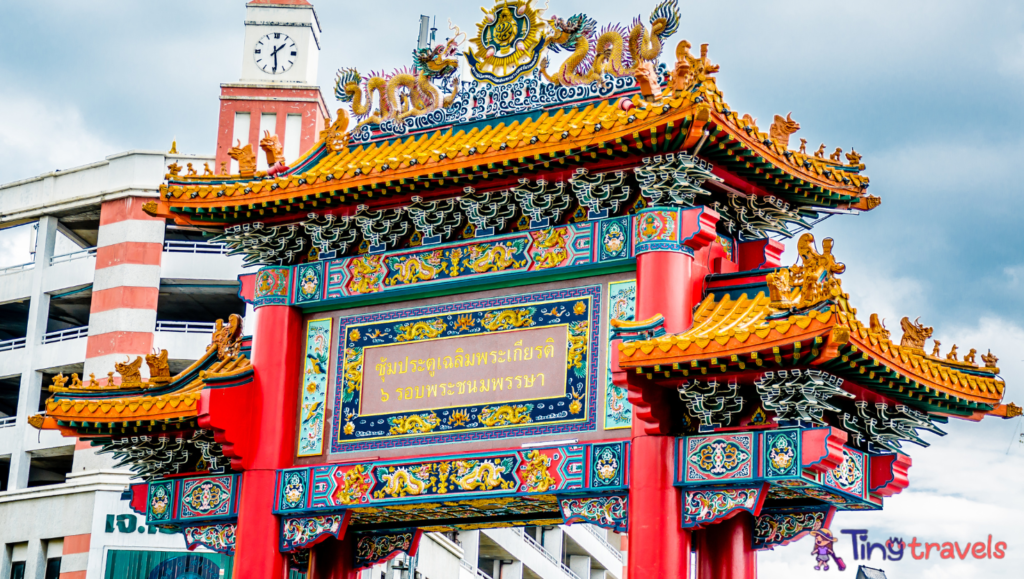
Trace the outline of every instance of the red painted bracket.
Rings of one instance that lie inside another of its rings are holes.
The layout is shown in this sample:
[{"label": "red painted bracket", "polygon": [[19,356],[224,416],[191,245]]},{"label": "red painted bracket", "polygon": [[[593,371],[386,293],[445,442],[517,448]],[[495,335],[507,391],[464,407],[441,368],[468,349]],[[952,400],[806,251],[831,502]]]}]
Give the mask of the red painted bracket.
[{"label": "red painted bracket", "polygon": [[911,457],[897,453],[889,455],[874,455],[870,457],[869,490],[883,497],[890,497],[900,492],[909,486],[909,480],[908,471],[912,464]]},{"label": "red painted bracket", "polygon": [[718,212],[706,207],[681,210],[680,220],[682,244],[692,249],[696,252],[705,247],[717,239],[716,225],[720,218]]},{"label": "red painted bracket", "polygon": [[823,428],[802,430],[801,451],[801,464],[802,468],[823,474],[836,468],[844,461],[843,448],[848,438],[847,432],[835,427],[827,427]]}]

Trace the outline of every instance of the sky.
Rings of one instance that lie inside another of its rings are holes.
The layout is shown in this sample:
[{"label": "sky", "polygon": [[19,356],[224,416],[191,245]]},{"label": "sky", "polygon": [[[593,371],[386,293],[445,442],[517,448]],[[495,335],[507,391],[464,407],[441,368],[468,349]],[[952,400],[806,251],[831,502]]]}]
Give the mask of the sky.
[{"label": "sky", "polygon": [[[790,113],[803,127],[794,137],[862,153],[871,181],[870,193],[884,200],[877,209],[859,216],[836,216],[815,227],[816,238],[834,237],[836,257],[848,265],[843,284],[863,319],[877,311],[897,337],[902,316],[921,317],[942,343],[997,353],[1007,386],[1006,400],[1024,404],[1024,224],[1018,161],[1024,156],[1024,4],[1018,1],[876,0],[825,2],[818,0],[680,0],[683,21],[668,47],[685,37],[695,45],[710,43],[710,59],[721,66],[717,82],[732,110],[753,115],[765,131],[774,115]],[[0,39],[0,183],[88,163],[127,149],[166,150],[175,139],[180,152],[210,154],[215,146],[219,83],[237,81],[241,69],[244,3],[236,0],[179,0],[172,2],[37,0],[33,2],[1,1]],[[885,512],[837,515],[832,529],[868,528],[872,541],[915,536],[932,542],[984,540],[990,533],[1010,546],[1002,561],[935,560],[870,561],[894,577],[1012,577],[1024,561],[1024,446],[1019,442],[1020,420],[987,419],[981,423],[953,422],[946,438],[927,435],[931,449],[912,448],[911,488],[886,502]],[[363,72],[408,66],[420,13],[452,20],[472,35],[484,0],[428,2],[376,0],[372,2],[322,1],[315,4],[323,32],[319,81],[333,110],[333,79],[338,67],[357,66]],[[602,24],[646,17],[655,2],[552,0],[548,15],[585,12]],[[761,577],[815,577],[808,539],[761,556]],[[0,233],[0,266],[28,261],[23,231]],[[842,535],[836,551],[855,569],[848,536]],[[794,263],[795,255],[788,250],[784,263]]]}]

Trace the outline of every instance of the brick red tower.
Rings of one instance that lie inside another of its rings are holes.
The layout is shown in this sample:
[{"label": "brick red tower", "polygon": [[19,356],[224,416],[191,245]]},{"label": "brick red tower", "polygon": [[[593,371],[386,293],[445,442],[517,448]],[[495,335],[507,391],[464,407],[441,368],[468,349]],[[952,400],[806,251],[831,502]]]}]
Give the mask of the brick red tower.
[{"label": "brick red tower", "polygon": [[292,163],[315,143],[329,112],[316,80],[321,32],[314,8],[307,0],[254,0],[246,4],[245,37],[242,59],[242,72],[239,82],[222,84],[216,158],[216,172],[236,174],[239,166],[227,155],[232,146],[251,144],[258,159],[257,170],[266,170],[266,159],[259,148],[259,141],[266,132],[277,135],[283,147],[286,163]]}]

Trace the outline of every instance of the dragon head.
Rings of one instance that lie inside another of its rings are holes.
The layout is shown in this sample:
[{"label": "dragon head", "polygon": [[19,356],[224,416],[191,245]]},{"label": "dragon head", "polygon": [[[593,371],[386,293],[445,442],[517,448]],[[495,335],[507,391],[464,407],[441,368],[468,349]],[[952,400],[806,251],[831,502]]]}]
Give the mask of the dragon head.
[{"label": "dragon head", "polygon": [[552,38],[551,51],[559,52],[563,49],[573,52],[581,38],[590,38],[594,33],[597,26],[597,21],[580,12],[564,20],[555,15],[549,20],[549,24],[555,33]]},{"label": "dragon head", "polygon": [[363,79],[357,70],[354,68],[345,68],[339,69],[336,77],[335,92],[336,99],[341,102],[349,103],[353,101],[355,95],[358,91]]}]

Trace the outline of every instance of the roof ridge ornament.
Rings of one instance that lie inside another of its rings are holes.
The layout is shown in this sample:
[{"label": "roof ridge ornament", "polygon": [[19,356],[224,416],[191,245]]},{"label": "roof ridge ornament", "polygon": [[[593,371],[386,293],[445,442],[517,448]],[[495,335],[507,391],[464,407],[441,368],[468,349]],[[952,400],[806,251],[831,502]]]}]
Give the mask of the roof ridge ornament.
[{"label": "roof ridge ornament", "polygon": [[771,298],[770,308],[781,310],[807,309],[827,301],[834,301],[843,295],[840,280],[834,276],[845,273],[846,265],[836,261],[832,254],[833,238],[825,238],[822,243],[822,253],[818,253],[813,234],[805,233],[800,237],[797,246],[802,265],[795,265],[774,271],[766,276]]}]

